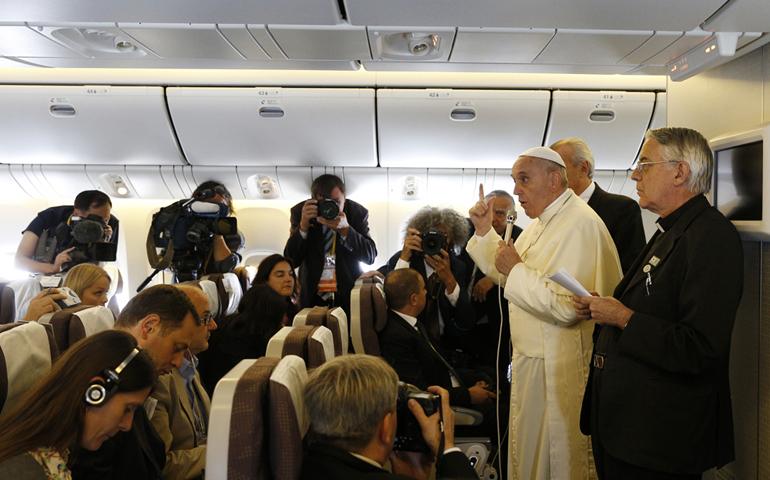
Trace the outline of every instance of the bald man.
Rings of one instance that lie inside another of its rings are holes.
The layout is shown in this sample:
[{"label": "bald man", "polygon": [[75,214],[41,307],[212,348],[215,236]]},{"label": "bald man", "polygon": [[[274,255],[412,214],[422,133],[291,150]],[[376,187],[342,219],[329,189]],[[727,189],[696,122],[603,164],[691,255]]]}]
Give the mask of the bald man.
[{"label": "bald man", "polygon": [[158,402],[151,420],[155,428],[165,443],[166,451],[166,461],[163,472],[168,480],[180,479],[195,479],[201,477],[205,468],[207,427],[210,404],[210,398],[201,384],[200,377],[196,369],[198,361],[195,355],[207,349],[211,331],[216,329],[217,325],[212,317],[209,300],[203,290],[196,286],[183,284],[176,286],[190,298],[202,320],[194,338],[184,357],[181,368],[174,368],[169,375],[161,376],[156,390],[152,395]]}]

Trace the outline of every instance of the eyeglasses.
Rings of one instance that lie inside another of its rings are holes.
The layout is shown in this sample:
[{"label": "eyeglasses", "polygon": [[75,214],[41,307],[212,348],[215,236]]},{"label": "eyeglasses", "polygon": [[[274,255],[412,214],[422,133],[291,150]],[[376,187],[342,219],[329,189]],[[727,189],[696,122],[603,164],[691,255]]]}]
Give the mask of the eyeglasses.
[{"label": "eyeglasses", "polygon": [[644,162],[638,162],[636,165],[635,170],[639,171],[641,173],[646,173],[647,169],[643,167],[650,165],[665,163],[679,163],[679,161],[675,160],[668,160],[666,161]]},{"label": "eyeglasses", "polygon": [[208,326],[213,317],[213,315],[211,312],[207,312],[200,317],[202,325],[204,326]]}]

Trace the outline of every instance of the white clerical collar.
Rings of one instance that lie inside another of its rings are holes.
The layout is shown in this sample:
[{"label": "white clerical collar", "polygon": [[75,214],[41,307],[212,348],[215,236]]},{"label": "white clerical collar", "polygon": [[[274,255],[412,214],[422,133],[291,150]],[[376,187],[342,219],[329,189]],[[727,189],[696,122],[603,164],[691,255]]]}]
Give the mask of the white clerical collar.
[{"label": "white clerical collar", "polygon": [[579,198],[588,203],[589,200],[593,194],[595,190],[596,186],[595,182],[591,181],[591,182],[587,188],[579,195]]},{"label": "white clerical collar", "polygon": [[392,311],[397,314],[410,324],[413,328],[417,329],[416,325],[417,323],[417,318],[408,315],[394,310]]},{"label": "white clerical collar", "polygon": [[347,452],[349,453],[353,456],[372,465],[377,467],[381,469],[383,466],[381,465],[377,462],[370,458],[351,452]]},{"label": "white clerical collar", "polygon": [[567,201],[567,199],[570,195],[574,195],[574,192],[568,188],[544,210],[538,218],[542,222],[548,222],[559,210],[558,205],[561,205]]}]

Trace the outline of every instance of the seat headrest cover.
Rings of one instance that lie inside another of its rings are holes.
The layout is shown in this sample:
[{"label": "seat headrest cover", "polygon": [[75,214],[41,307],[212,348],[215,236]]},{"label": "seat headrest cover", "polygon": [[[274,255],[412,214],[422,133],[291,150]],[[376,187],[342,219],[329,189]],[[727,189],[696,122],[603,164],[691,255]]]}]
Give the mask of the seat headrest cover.
[{"label": "seat headrest cover", "polygon": [[374,327],[376,332],[379,332],[383,330],[387,322],[387,304],[385,296],[384,288],[382,284],[374,284],[371,291],[372,299],[372,304],[374,320]]},{"label": "seat headrest cover", "polygon": [[319,326],[312,332],[311,336],[312,340],[319,342],[323,347],[325,357],[325,361],[330,360],[335,357],[334,348],[334,341],[332,332],[328,328],[323,326]]},{"label": "seat headrest cover", "polygon": [[85,331],[85,336],[87,337],[100,332],[112,329],[114,327],[115,319],[113,314],[108,308],[100,306],[95,306],[79,312],[76,315],[82,323]]},{"label": "seat headrest cover", "polygon": [[8,393],[1,414],[9,410],[17,398],[27,392],[34,383],[49,372],[52,362],[52,349],[48,332],[44,326],[35,322],[31,322],[5,331],[0,334],[0,349],[5,357],[8,382]]},{"label": "seat headrest cover", "polygon": [[303,387],[307,380],[307,372],[304,360],[297,356],[293,355],[287,355],[278,363],[270,377],[270,381],[278,383],[285,386],[290,393],[297,415],[297,422],[300,428],[301,435],[304,437],[308,430],[310,425],[310,419],[305,407],[303,399]]},{"label": "seat headrest cover", "polygon": [[283,348],[286,338],[292,331],[294,327],[284,327],[275,334],[271,338],[268,343],[265,356],[273,358],[281,358],[283,355]]},{"label": "seat headrest cover", "polygon": [[213,281],[209,280],[200,280],[200,286],[203,291],[206,295],[209,301],[210,306],[210,310],[214,316],[216,321],[221,315],[220,314],[219,297],[217,291],[217,286]]},{"label": "seat headrest cover", "polygon": [[222,284],[229,299],[227,303],[228,307],[226,312],[223,312],[224,315],[231,315],[236,313],[238,307],[242,297],[242,291],[239,280],[235,274],[229,273],[225,273],[222,277]]}]

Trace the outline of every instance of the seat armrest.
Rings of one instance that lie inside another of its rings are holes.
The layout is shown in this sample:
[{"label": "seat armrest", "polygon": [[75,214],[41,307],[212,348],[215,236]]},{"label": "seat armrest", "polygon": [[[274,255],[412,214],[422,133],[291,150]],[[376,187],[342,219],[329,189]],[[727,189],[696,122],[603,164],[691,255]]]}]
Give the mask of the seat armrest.
[{"label": "seat armrest", "polygon": [[483,420],[483,414],[475,410],[463,407],[451,406],[451,408],[455,414],[455,425],[472,426],[476,426],[481,424]]}]

